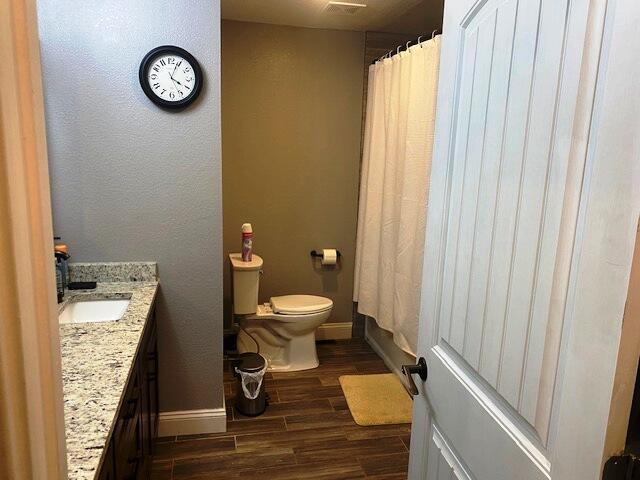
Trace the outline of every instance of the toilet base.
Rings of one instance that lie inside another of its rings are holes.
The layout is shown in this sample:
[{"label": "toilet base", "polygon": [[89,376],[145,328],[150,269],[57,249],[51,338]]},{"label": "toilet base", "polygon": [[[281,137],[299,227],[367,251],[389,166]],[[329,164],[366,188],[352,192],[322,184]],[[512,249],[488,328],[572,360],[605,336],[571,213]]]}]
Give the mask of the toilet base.
[{"label": "toilet base", "polygon": [[276,372],[310,370],[319,366],[315,342],[315,330],[306,334],[287,338],[277,337],[271,332],[265,328],[247,325],[238,333],[237,346],[239,353],[256,352],[259,345],[259,353],[268,360],[268,371]]}]

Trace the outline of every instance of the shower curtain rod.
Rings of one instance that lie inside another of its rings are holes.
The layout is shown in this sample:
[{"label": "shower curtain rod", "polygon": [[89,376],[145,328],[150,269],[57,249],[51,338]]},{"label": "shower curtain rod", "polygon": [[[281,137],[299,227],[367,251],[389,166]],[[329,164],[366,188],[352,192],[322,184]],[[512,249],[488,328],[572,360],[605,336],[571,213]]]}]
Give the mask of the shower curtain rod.
[{"label": "shower curtain rod", "polygon": [[[384,55],[372,61],[372,65],[381,60],[385,58],[390,58],[393,56],[400,53],[400,52],[404,45],[400,45],[396,48],[396,52],[395,54],[393,49],[388,52]],[[417,41],[417,45],[420,45],[422,38],[426,35],[419,35]],[[409,47],[412,42],[408,41],[404,46],[405,52]],[[434,29],[432,33],[431,39],[433,39],[438,31],[438,29]]]}]

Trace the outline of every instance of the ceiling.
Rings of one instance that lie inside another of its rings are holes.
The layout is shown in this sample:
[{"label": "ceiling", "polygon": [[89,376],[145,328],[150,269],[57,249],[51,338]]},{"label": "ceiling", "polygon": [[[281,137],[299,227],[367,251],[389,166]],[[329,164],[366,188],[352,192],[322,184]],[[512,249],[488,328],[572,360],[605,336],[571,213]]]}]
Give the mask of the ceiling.
[{"label": "ceiling", "polygon": [[[221,0],[222,19],[316,28],[362,31],[374,31],[404,33],[427,33],[442,26],[443,0],[345,0],[353,3],[366,4],[364,8],[327,8],[330,0]],[[348,14],[345,10],[353,12]]]}]

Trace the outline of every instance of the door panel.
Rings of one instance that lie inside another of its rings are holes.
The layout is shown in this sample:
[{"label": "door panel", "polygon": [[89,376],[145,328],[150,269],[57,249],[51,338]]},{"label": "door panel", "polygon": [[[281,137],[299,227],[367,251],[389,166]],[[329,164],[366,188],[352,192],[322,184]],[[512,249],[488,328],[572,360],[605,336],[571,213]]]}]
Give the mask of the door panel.
[{"label": "door panel", "polygon": [[428,466],[429,464],[428,478],[440,480],[471,480],[472,478],[465,467],[459,461],[453,453],[450,447],[446,442],[439,431],[434,426],[433,431],[433,435],[430,439]]},{"label": "door panel", "polygon": [[[556,256],[560,248],[571,248],[558,242],[568,158],[554,155],[556,117],[568,2],[506,0],[488,2],[465,15],[460,30],[461,73],[458,77],[459,102],[452,131],[453,176],[441,311],[438,320],[438,345],[451,354],[448,359],[470,372],[469,381],[491,386],[496,397],[518,415],[518,423],[528,423],[538,435],[532,440],[545,445],[549,414],[537,415],[544,352],[556,359],[558,344],[546,349],[547,325]],[[544,364],[551,370],[557,368],[554,361]],[[551,397],[553,390],[543,393]]]},{"label": "door panel", "polygon": [[[426,271],[421,319],[430,328],[421,334],[420,352],[427,359],[429,370],[424,399],[416,403],[416,410],[428,407],[429,415],[417,414],[413,429],[424,428],[428,433],[415,444],[425,452],[427,479],[451,478],[540,480],[552,477],[554,405],[560,396],[561,333],[565,327],[563,310],[568,294],[570,260],[573,252],[585,158],[570,155],[572,137],[585,133],[573,131],[589,12],[587,4],[565,0],[450,0],[446,3],[434,159],[431,202],[429,214],[425,267],[437,267]],[[430,241],[438,246],[430,251]]]}]

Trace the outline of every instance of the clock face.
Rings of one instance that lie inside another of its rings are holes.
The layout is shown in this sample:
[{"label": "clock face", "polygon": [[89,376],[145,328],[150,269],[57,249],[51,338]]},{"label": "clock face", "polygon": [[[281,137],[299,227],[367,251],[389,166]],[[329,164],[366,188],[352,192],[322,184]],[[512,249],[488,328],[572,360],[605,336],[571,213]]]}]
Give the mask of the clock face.
[{"label": "clock face", "polygon": [[165,101],[175,102],[186,98],[190,93],[194,91],[195,83],[195,76],[192,65],[185,59],[175,55],[167,54],[156,57],[154,64],[151,64],[147,72],[147,82],[151,87],[154,94]]},{"label": "clock face", "polygon": [[179,108],[187,106],[198,96],[202,83],[202,73],[196,60],[187,52],[177,47],[169,46],[156,48],[147,54],[141,64],[140,69],[140,83],[146,95],[158,105],[169,108]]}]

